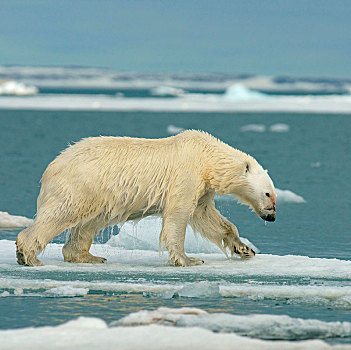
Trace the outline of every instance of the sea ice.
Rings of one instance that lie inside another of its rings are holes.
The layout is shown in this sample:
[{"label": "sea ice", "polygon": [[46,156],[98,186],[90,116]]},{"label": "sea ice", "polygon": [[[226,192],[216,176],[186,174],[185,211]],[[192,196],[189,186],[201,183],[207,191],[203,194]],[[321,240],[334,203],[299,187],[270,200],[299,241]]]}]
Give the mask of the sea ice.
[{"label": "sea ice", "polygon": [[245,132],[265,132],[266,128],[266,126],[262,124],[249,124],[242,126],[240,129],[240,131]]},{"label": "sea ice", "polygon": [[38,93],[40,91],[35,86],[29,85],[25,85],[24,83],[15,81],[14,80],[10,80],[8,81],[0,81],[0,95],[17,95],[21,96],[28,95],[34,95]]},{"label": "sea ice", "polygon": [[50,290],[45,291],[46,296],[63,297],[71,297],[82,296],[88,294],[89,290],[88,288],[78,288],[67,285],[57,287],[49,289]]},{"label": "sea ice", "polygon": [[207,281],[202,281],[200,282],[196,282],[187,284],[178,291],[178,295],[181,297],[196,298],[217,298],[221,296],[219,290],[219,285],[216,283],[211,283]]},{"label": "sea ice", "polygon": [[227,88],[223,96],[225,99],[237,101],[258,100],[266,99],[268,97],[266,94],[256,91],[252,90],[241,84],[235,84]]},{"label": "sea ice", "polygon": [[284,132],[288,132],[290,130],[290,126],[288,124],[280,123],[276,123],[278,124],[274,124],[269,127],[269,131],[272,132],[277,132],[279,133]]},{"label": "sea ice", "polygon": [[277,200],[277,204],[286,203],[304,203],[306,202],[304,198],[301,196],[289,190],[283,190],[276,188]]},{"label": "sea ice", "polygon": [[174,135],[179,133],[185,130],[183,128],[172,125],[168,125],[167,128],[167,132],[172,135]]},{"label": "sea ice", "polygon": [[21,216],[10,215],[8,212],[1,212],[0,210],[0,228],[13,229],[21,228],[26,227],[32,224],[34,220]]},{"label": "sea ice", "polygon": [[309,319],[293,318],[286,315],[253,314],[251,315],[236,315],[224,313],[209,313],[201,309],[193,308],[178,308],[176,309],[163,307],[152,311],[144,310],[138,312],[132,313],[121,319],[112,323],[111,326],[135,326],[156,324],[161,325],[180,327],[197,327],[204,328],[219,333],[233,333],[254,338],[278,340],[294,340],[315,339],[340,338],[351,337],[351,322],[326,322],[313,319]]},{"label": "sea ice", "polygon": [[172,327],[156,324],[128,327],[124,326],[110,327],[103,320],[96,318],[81,317],[58,326],[52,326],[5,330],[0,330],[1,350],[12,350],[18,348],[27,350],[46,349],[50,350],[57,349],[98,349],[103,348],[108,350],[116,349],[133,350],[137,349],[144,350],[148,349],[162,350],[167,349],[171,350],[187,348],[206,350],[248,349],[265,350],[277,350],[286,349],[303,350],[346,349],[350,347],[341,345],[330,345],[320,340],[310,340],[298,342],[260,340],[241,336],[233,333],[226,334],[213,332],[207,329],[197,327]]}]

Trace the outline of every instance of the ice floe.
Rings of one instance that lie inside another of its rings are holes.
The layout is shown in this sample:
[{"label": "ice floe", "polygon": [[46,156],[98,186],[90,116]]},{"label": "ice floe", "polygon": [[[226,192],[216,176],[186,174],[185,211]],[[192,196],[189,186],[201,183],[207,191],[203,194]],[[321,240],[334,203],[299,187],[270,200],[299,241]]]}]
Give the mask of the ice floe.
[{"label": "ice floe", "polygon": [[286,203],[304,203],[306,202],[304,198],[301,196],[289,190],[283,190],[276,188],[277,200],[277,204]]},{"label": "ice floe", "polygon": [[75,288],[71,286],[67,285],[63,285],[65,286],[56,287],[49,289],[45,291],[45,294],[49,296],[60,297],[69,297],[82,296],[88,294],[89,290],[88,288]]},{"label": "ice floe", "polygon": [[242,126],[240,129],[240,131],[245,132],[259,132],[261,133],[266,131],[266,126],[262,124],[249,124]]},{"label": "ice floe", "polygon": [[282,123],[276,123],[278,124],[274,124],[269,127],[269,131],[272,132],[282,133],[283,132],[288,132],[290,130],[290,126],[288,124]]},{"label": "ice floe", "polygon": [[253,314],[251,315],[236,315],[220,313],[209,313],[201,309],[193,308],[183,308],[175,309],[163,307],[153,311],[143,310],[138,312],[132,313],[116,322],[112,325],[125,326],[135,326],[155,324],[179,327],[198,327],[221,333],[233,333],[254,338],[278,340],[298,340],[318,338],[320,339],[333,338],[340,338],[351,337],[351,322],[325,322],[313,319],[309,319],[293,318],[286,315]]},{"label": "ice floe", "polygon": [[21,216],[10,215],[8,212],[1,212],[0,210],[0,228],[13,229],[21,228],[26,227],[32,224],[34,220]]},{"label": "ice floe", "polygon": [[185,130],[183,128],[172,125],[168,125],[167,128],[167,132],[172,135],[174,135],[179,133]]},{"label": "ice floe", "polygon": [[123,97],[107,95],[87,94],[41,94],[24,98],[19,96],[1,96],[0,103],[0,109],[33,110],[95,110],[118,111],[152,111],[175,112],[283,112],[310,113],[351,113],[351,95],[309,96],[270,96],[269,98],[257,99],[240,99],[226,98],[225,95],[217,94],[187,93],[176,98],[152,97]]},{"label": "ice floe", "polygon": [[240,349],[309,349],[348,349],[348,345],[330,345],[321,340],[306,340],[298,342],[261,340],[242,336],[234,333],[216,333],[208,329],[197,326],[181,327],[173,327],[156,324],[129,327],[125,326],[119,326],[109,327],[106,322],[98,318],[81,317],[57,326],[52,326],[5,330],[0,330],[1,348],[5,350],[20,348],[25,350],[48,349],[98,349],[103,348],[108,350],[117,349],[133,350],[156,349],[154,350],[193,348],[191,349],[211,350],[215,349],[222,350],[242,348]]},{"label": "ice floe", "polygon": [[7,81],[0,81],[0,95],[20,95],[18,96],[32,95],[36,94],[40,91],[35,86],[29,85],[25,85],[24,83],[11,80]]},{"label": "ice floe", "polygon": [[241,84],[234,84],[226,89],[226,90],[223,97],[228,100],[237,101],[246,101],[259,100],[269,98],[269,96],[263,93],[249,89],[245,85]]},{"label": "ice floe", "polygon": [[152,88],[150,91],[152,95],[159,96],[181,96],[185,94],[185,92],[183,89],[167,86],[157,86],[159,87]]}]

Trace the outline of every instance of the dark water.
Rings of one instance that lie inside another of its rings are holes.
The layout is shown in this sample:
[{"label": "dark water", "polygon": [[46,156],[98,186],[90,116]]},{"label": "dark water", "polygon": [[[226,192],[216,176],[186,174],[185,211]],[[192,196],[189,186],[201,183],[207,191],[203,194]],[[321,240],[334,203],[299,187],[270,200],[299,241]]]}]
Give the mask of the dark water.
[{"label": "dark water", "polygon": [[[268,170],[277,188],[290,190],[304,197],[307,203],[288,203],[279,205],[277,221],[273,224],[266,225],[245,207],[229,202],[219,202],[218,206],[222,213],[236,224],[242,236],[249,238],[264,254],[293,255],[351,260],[351,181],[351,115],[238,113],[173,113],[115,112],[11,111],[1,110],[0,115],[0,211],[6,211],[14,215],[34,216],[41,175],[47,165],[67,144],[89,136],[108,135],[156,138],[169,136],[167,126],[171,124],[186,129],[201,129],[209,132],[231,145],[251,154]],[[221,298],[193,299],[175,298],[166,300],[140,294],[121,294],[92,291],[87,296],[75,298],[47,298],[32,296],[21,296],[9,298],[0,298],[0,328],[17,328],[26,326],[56,324],[81,315],[100,317],[108,321],[117,319],[131,312],[146,308],[192,306],[208,310],[240,314],[257,313],[286,314],[293,317],[314,318],[326,321],[351,321],[349,309],[332,308],[327,305],[292,303],[288,300],[253,300],[249,298]],[[240,127],[249,124],[263,124],[268,127],[276,122],[290,125],[290,131],[285,133],[262,132],[241,132]],[[67,272],[62,276],[42,273],[41,278],[61,279],[69,281],[83,278],[80,274]],[[38,278],[38,272],[16,272],[10,276],[16,278]],[[17,231],[0,230],[0,239],[15,240]],[[351,285],[351,280],[344,279],[333,282],[346,287]],[[284,280],[273,281],[266,277],[265,283],[286,284]],[[189,277],[182,277],[184,281],[192,281]],[[100,275],[101,280],[108,277]],[[152,275],[147,278],[152,282]],[[8,277],[5,273],[2,278]]]},{"label": "dark water", "polygon": [[[244,207],[221,204],[223,213],[238,226],[240,232],[254,242],[264,253],[306,255],[312,257],[325,257],[347,259],[351,258],[350,234],[351,184],[350,180],[351,166],[351,115],[289,114],[222,114],[218,113],[208,114],[184,113],[88,112],[0,111],[0,155],[2,163],[0,170],[0,211],[7,211],[13,214],[33,217],[36,209],[36,200],[39,190],[39,180],[48,163],[63,149],[70,143],[89,136],[110,135],[158,138],[167,136],[167,126],[171,124],[186,128],[201,129],[212,133],[231,145],[251,154],[268,170],[277,188],[288,189],[303,196],[308,203],[283,205],[278,210],[278,222],[266,226]],[[240,132],[240,127],[247,124],[256,123],[268,125],[282,122],[290,125],[290,133],[265,133]]]}]

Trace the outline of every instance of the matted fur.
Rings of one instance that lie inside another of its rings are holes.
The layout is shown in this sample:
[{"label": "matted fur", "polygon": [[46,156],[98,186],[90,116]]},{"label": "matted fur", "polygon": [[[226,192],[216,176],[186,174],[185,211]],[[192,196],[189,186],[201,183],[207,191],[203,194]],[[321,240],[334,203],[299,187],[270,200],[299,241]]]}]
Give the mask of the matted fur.
[{"label": "matted fur", "polygon": [[41,265],[36,254],[44,249],[49,241],[68,228],[69,236],[63,250],[65,260],[75,262],[105,262],[104,258],[92,256],[89,251],[94,236],[106,226],[142,218],[149,215],[160,214],[164,218],[160,239],[167,249],[172,263],[183,266],[203,263],[202,259],[188,258],[184,252],[184,240],[186,227],[189,222],[201,235],[215,243],[226,253],[226,247],[244,257],[254,255],[253,251],[241,242],[236,227],[221,215],[215,208],[213,199],[215,194],[235,194],[243,203],[251,205],[258,214],[267,203],[256,193],[259,182],[251,179],[264,177],[263,191],[269,191],[275,199],[273,183],[254,158],[231,147],[205,132],[189,130],[177,135],[162,139],[144,139],[124,137],[98,137],[86,138],[68,147],[48,166],[43,175],[41,188],[37,203],[37,214],[33,225],[20,233],[16,241],[18,263],[28,265]]}]

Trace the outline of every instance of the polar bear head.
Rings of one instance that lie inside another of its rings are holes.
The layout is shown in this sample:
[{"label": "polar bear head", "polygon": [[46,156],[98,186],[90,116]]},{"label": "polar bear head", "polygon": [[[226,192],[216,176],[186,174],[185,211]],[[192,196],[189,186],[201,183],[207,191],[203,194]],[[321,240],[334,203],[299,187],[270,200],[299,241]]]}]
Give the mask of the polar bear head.
[{"label": "polar bear head", "polygon": [[266,221],[275,221],[276,215],[276,194],[273,182],[268,174],[267,170],[264,170],[260,164],[255,159],[251,158],[250,160],[244,163],[244,169],[242,175],[241,185],[237,187],[233,195],[237,197],[241,203],[249,205],[259,217]]}]

